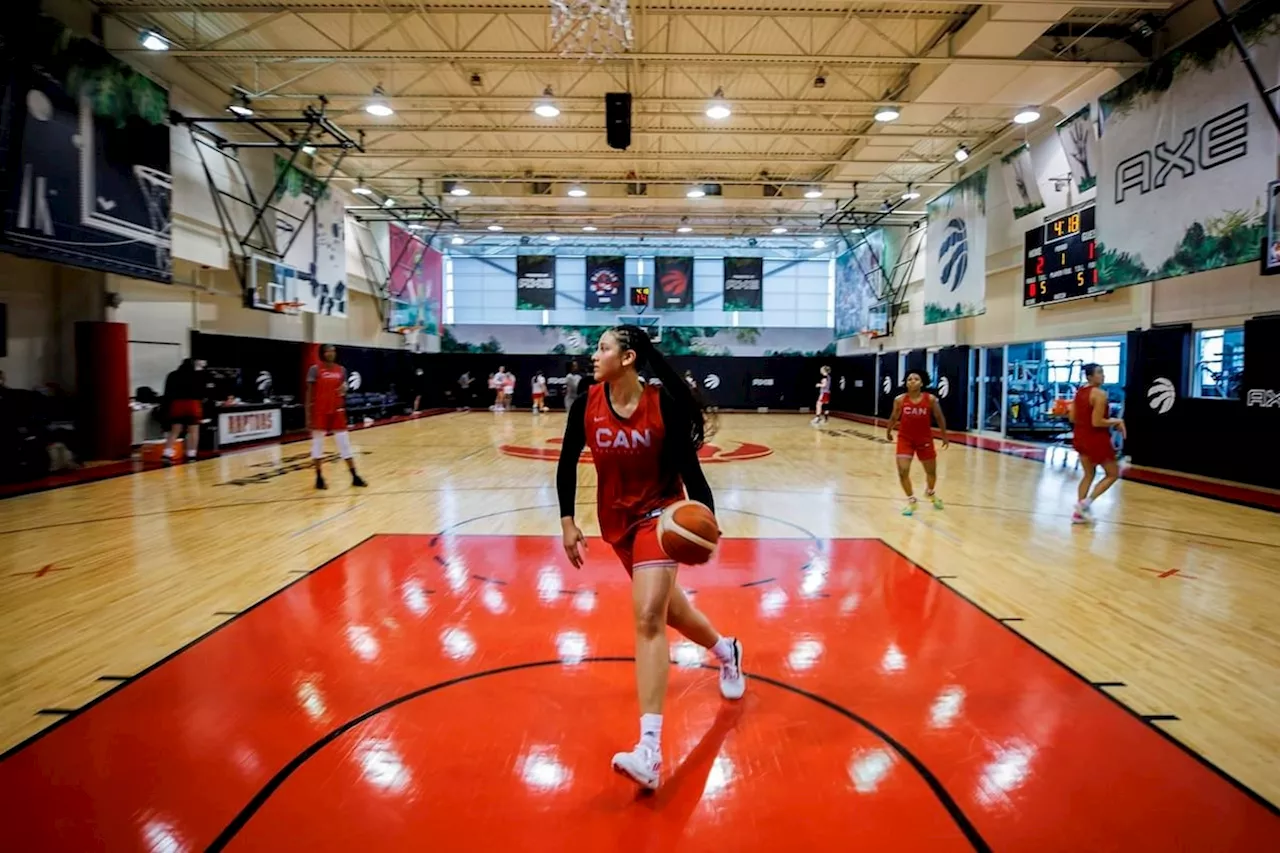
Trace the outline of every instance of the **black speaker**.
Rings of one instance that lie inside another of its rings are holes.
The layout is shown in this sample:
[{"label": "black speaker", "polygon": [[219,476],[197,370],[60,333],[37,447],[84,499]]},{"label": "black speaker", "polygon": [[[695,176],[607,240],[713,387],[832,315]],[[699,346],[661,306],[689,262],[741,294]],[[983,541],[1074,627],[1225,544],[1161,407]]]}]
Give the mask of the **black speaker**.
[{"label": "black speaker", "polygon": [[609,146],[615,149],[624,150],[629,147],[631,140],[631,93],[607,93],[605,97],[606,113],[606,127],[607,139]]}]

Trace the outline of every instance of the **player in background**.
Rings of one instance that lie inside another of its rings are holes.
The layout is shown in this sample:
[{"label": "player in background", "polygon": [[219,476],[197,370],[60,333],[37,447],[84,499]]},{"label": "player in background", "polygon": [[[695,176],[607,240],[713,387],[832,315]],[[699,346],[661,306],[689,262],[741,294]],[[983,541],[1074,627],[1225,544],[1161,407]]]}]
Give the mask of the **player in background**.
[{"label": "player in background", "polygon": [[533,403],[532,410],[535,414],[547,411],[545,401],[547,390],[547,383],[545,377],[541,371],[536,371],[531,383],[531,390]]},{"label": "player in background", "polygon": [[332,432],[341,457],[347,464],[354,487],[364,487],[368,484],[358,474],[353,457],[349,436],[345,400],[347,388],[347,370],[337,363],[336,348],[330,343],[321,346],[321,361],[310,368],[307,377],[305,399],[305,412],[312,438],[311,456],[316,474],[315,489],[327,489],[322,470],[323,442],[325,432]]},{"label": "player in background", "polygon": [[[1093,502],[1113,485],[1119,477],[1115,448],[1111,436],[1111,427],[1117,427],[1123,439],[1128,437],[1123,419],[1108,417],[1108,394],[1102,387],[1105,380],[1105,371],[1099,364],[1091,363],[1082,366],[1086,383],[1078,389],[1068,414],[1069,419],[1073,426],[1073,445],[1079,454],[1083,473],[1078,489],[1078,501],[1073,511],[1072,523],[1083,524],[1092,521],[1091,508]],[[1098,465],[1103,467],[1104,477],[1090,490]]]},{"label": "player in background", "polygon": [[507,395],[507,387],[508,375],[505,371],[505,366],[499,366],[498,370],[490,379],[491,386],[495,391],[495,404],[490,408],[494,411],[504,411],[506,407]]},{"label": "player in background", "polygon": [[829,420],[829,406],[831,387],[831,369],[829,365],[824,365],[821,369],[820,381],[815,385],[818,389],[818,397],[815,407],[815,416],[810,423],[816,426]]},{"label": "player in background", "polygon": [[165,464],[170,464],[175,458],[175,445],[180,432],[186,430],[185,453],[187,460],[195,460],[197,455],[201,422],[203,418],[203,402],[206,396],[206,384],[202,376],[204,362],[188,358],[166,377],[164,396],[170,428],[162,455]]},{"label": "player in background", "polygon": [[[646,788],[656,788],[660,779],[662,711],[670,664],[666,629],[668,625],[712,653],[720,664],[719,687],[723,697],[737,700],[745,693],[741,642],[719,634],[704,615],[694,607],[677,582],[677,564],[663,552],[656,529],[658,515],[667,506],[688,496],[714,510],[713,497],[696,455],[708,432],[705,412],[683,380],[654,347],[646,331],[634,326],[617,326],[601,335],[593,360],[595,384],[576,400],[569,413],[556,475],[565,552],[575,568],[582,565],[586,539],[574,520],[578,462],[583,449],[589,445],[597,475],[597,512],[603,540],[609,543],[631,578],[641,736],[633,750],[614,754],[612,766]],[[642,366],[663,384],[659,386],[642,383],[637,370]]]},{"label": "player in background", "polygon": [[926,472],[926,495],[931,501],[935,509],[941,510],[944,504],[935,492],[937,479],[936,462],[937,457],[932,434],[932,419],[936,417],[942,436],[942,449],[949,447],[945,418],[936,397],[923,390],[927,383],[923,371],[909,371],[906,378],[907,392],[897,396],[885,436],[892,441],[894,429],[900,426],[896,452],[896,462],[900,482],[909,502],[901,514],[909,516],[914,514],[917,503],[910,476],[910,467],[913,456],[919,459]]}]

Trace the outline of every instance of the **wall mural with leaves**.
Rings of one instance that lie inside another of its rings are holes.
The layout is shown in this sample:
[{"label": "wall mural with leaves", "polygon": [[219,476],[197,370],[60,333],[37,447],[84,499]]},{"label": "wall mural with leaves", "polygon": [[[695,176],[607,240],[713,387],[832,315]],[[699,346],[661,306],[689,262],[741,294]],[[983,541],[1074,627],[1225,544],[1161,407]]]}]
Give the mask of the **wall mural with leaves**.
[{"label": "wall mural with leaves", "polygon": [[[786,328],[704,327],[682,326],[663,326],[659,348],[668,355],[745,356],[814,356],[835,354],[835,339],[831,328]],[[442,352],[590,355],[607,326],[475,325],[455,325],[444,328],[441,341]]]}]

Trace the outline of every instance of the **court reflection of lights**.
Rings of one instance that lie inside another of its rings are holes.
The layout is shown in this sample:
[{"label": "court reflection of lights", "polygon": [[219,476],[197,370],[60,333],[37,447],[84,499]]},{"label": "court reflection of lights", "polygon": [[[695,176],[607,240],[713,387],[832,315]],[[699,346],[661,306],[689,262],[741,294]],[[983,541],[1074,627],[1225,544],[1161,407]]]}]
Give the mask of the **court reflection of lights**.
[{"label": "court reflection of lights", "polygon": [[573,779],[571,770],[559,762],[554,747],[546,746],[536,746],[519,761],[520,774],[525,783],[531,788],[541,791],[552,791],[567,788]]},{"label": "court reflection of lights", "polygon": [[366,781],[376,788],[393,793],[403,792],[408,786],[411,780],[409,772],[389,739],[370,738],[360,741],[356,748],[356,756],[361,766],[362,774]]},{"label": "court reflection of lights", "polygon": [[552,566],[546,566],[539,570],[537,581],[537,587],[540,600],[547,603],[555,601],[563,591],[563,577],[559,569]]},{"label": "court reflection of lights", "polygon": [[169,822],[158,820],[150,820],[143,826],[143,837],[148,853],[184,853],[192,848],[184,842],[173,825]]},{"label": "court reflection of lights", "polygon": [[672,657],[676,664],[682,668],[692,669],[700,667],[704,660],[703,648],[691,641],[684,640],[675,644],[672,651]]},{"label": "court reflection of lights", "polygon": [[506,601],[501,591],[498,587],[491,585],[486,585],[481,597],[482,602],[489,611],[497,615],[502,615],[508,610]]},{"label": "court reflection of lights", "polygon": [[961,712],[965,693],[962,687],[952,685],[946,688],[939,694],[931,707],[930,712],[931,725],[935,728],[947,728]]},{"label": "court reflection of lights", "polygon": [[881,662],[881,670],[886,673],[900,672],[906,668],[907,660],[905,656],[895,644],[891,643],[886,650]]},{"label": "court reflection of lights", "polygon": [[371,661],[377,658],[380,650],[379,643],[368,627],[361,625],[349,625],[345,632],[348,643],[354,653],[365,661]]},{"label": "court reflection of lights", "polygon": [[404,583],[402,587],[402,594],[406,607],[416,615],[421,616],[425,615],[429,612],[430,606],[424,587],[415,579]]},{"label": "court reflection of lights", "polygon": [[761,597],[760,610],[762,616],[769,617],[777,616],[781,612],[788,600],[784,591],[777,588],[766,591]]},{"label": "court reflection of lights", "polygon": [[736,775],[736,768],[730,759],[724,755],[717,755],[708,774],[703,793],[703,797],[714,797],[724,792],[734,780]]},{"label": "court reflection of lights", "polygon": [[556,642],[558,656],[563,663],[570,664],[576,664],[581,663],[588,653],[588,646],[586,637],[583,633],[575,631],[565,631],[557,635]]},{"label": "court reflection of lights", "polygon": [[849,774],[855,788],[860,793],[873,793],[893,767],[896,760],[894,753],[884,747],[875,749],[861,750],[855,754],[849,766]]},{"label": "court reflection of lights", "polygon": [[321,692],[318,686],[310,679],[305,679],[297,685],[296,695],[300,705],[310,719],[314,721],[324,718],[328,712]]},{"label": "court reflection of lights", "polygon": [[860,604],[860,596],[856,593],[850,593],[840,601],[840,611],[842,615],[847,615],[854,612]]},{"label": "court reflection of lights", "polygon": [[1027,742],[1015,741],[1007,745],[998,748],[993,761],[985,767],[976,792],[977,799],[985,805],[1006,805],[1010,802],[1007,794],[1021,786],[1028,776],[1031,761],[1037,750]]},{"label": "court reflection of lights", "polygon": [[816,597],[826,584],[829,572],[829,567],[825,558],[820,556],[814,556],[802,570],[802,577],[800,585],[800,593],[802,597],[809,598]]},{"label": "court reflection of lights", "polygon": [[581,590],[574,595],[573,602],[574,608],[582,612],[590,612],[594,610],[596,603],[596,594],[591,590]]},{"label": "court reflection of lights", "polygon": [[797,641],[793,646],[788,656],[788,665],[791,670],[798,672],[808,670],[815,665],[823,650],[823,646],[821,642],[811,637],[807,637]]},{"label": "court reflection of lights", "polygon": [[469,576],[468,568],[462,560],[455,557],[448,560],[444,567],[445,578],[451,589],[456,593],[461,592],[467,588]]},{"label": "court reflection of lights", "polygon": [[476,650],[476,644],[472,636],[465,630],[461,628],[449,628],[441,634],[441,641],[445,654],[452,659],[458,661],[466,660],[472,657]]}]

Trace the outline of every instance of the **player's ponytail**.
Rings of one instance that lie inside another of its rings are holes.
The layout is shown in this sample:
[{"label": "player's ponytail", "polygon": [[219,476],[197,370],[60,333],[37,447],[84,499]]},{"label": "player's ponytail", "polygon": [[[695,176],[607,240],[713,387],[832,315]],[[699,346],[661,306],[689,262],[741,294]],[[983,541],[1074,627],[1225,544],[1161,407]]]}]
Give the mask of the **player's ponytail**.
[{"label": "player's ponytail", "polygon": [[703,402],[658,350],[650,339],[646,330],[632,325],[622,325],[611,329],[622,349],[629,349],[636,353],[636,368],[647,367],[650,374],[661,382],[663,390],[674,401],[689,423],[690,436],[694,449],[700,448],[707,437],[715,433],[714,423],[709,417]]}]

